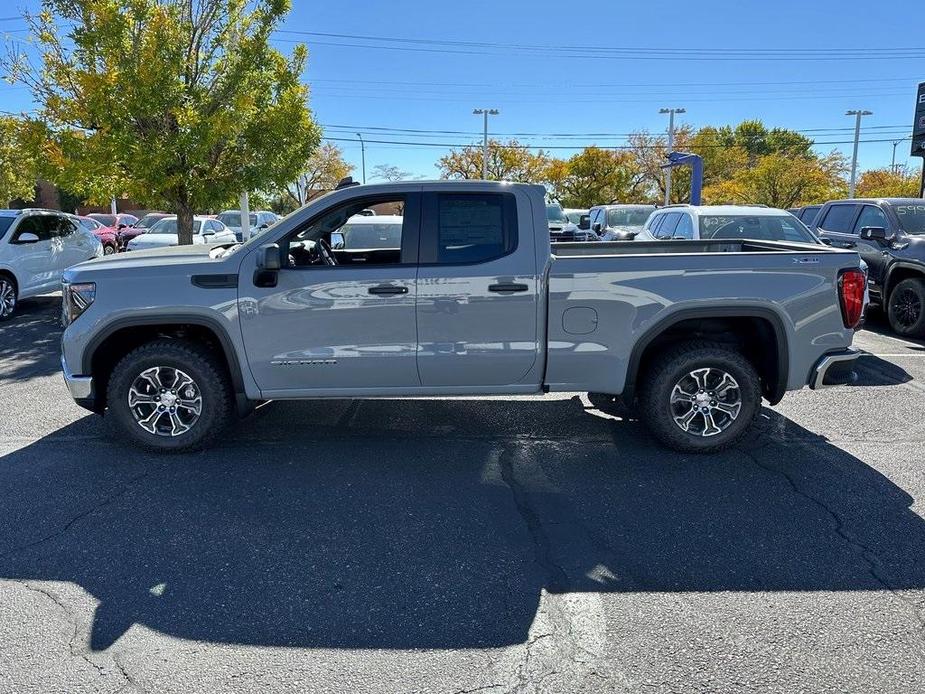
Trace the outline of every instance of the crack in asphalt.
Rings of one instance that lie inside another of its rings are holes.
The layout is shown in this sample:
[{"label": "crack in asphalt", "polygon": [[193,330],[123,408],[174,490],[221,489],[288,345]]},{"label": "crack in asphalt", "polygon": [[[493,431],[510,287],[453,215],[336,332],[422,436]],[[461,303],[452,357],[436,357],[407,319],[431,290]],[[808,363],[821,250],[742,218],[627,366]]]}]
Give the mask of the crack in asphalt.
[{"label": "crack in asphalt", "polygon": [[[834,524],[834,531],[854,552],[867,566],[869,574],[882,588],[911,609],[912,614],[919,626],[918,639],[925,641],[925,618],[917,604],[904,596],[900,589],[890,583],[889,579],[881,575],[879,557],[873,549],[850,533],[847,522],[840,514],[823,500],[800,487],[792,476],[784,470],[773,467],[761,462],[756,454],[774,445],[776,441],[770,440],[764,444],[750,450],[743,448],[737,449],[757,467],[770,474],[784,478],[794,493],[809,501],[827,514]],[[920,654],[920,658],[925,660],[925,654]]]},{"label": "crack in asphalt", "polygon": [[144,472],[128,480],[120,490],[106,497],[102,501],[72,517],[63,527],[37,540],[10,549],[0,554],[0,559],[2,559],[39,546],[55,538],[65,535],[76,523],[117,500],[124,495],[139,481],[149,476],[151,472]]},{"label": "crack in asphalt", "polygon": [[[79,634],[79,622],[77,614],[69,607],[55,594],[51,591],[24,581],[8,579],[12,582],[22,586],[29,591],[42,595],[54,604],[65,616],[72,627],[72,633],[67,645],[71,657],[81,659],[95,669],[98,675],[102,677],[108,677],[108,670],[90,658],[88,654],[80,649],[76,644]],[[143,692],[130,674],[120,663],[115,652],[110,656],[113,663],[122,676],[126,683],[116,691],[122,692],[128,684],[137,690]]]}]

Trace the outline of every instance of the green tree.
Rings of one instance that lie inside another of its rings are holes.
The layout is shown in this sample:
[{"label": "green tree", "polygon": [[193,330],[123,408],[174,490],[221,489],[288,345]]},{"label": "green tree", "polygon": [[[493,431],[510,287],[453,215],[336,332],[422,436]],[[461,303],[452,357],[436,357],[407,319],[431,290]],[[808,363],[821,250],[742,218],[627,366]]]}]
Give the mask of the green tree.
[{"label": "green tree", "polygon": [[[550,158],[541,150],[535,153],[515,140],[504,143],[489,139],[488,176],[490,180],[502,180],[537,183],[544,180],[547,167],[550,165]],[[482,179],[483,149],[481,145],[469,145],[460,150],[452,150],[438,161],[437,166],[443,179]]]},{"label": "green tree", "polygon": [[29,200],[33,198],[36,182],[39,175],[38,157],[34,147],[29,142],[28,123],[19,117],[0,115],[0,205],[5,206],[16,199]]},{"label": "green tree", "polygon": [[638,171],[630,154],[626,152],[607,150],[593,146],[587,148],[565,161],[557,160],[547,168],[546,181],[551,190],[552,196],[567,207],[587,208],[597,204],[608,203],[614,200],[621,202],[631,202],[634,195],[634,184],[639,180]]},{"label": "green tree", "polygon": [[243,192],[281,187],[299,175],[319,141],[319,131],[307,106],[307,87],[299,81],[308,52],[299,44],[288,59],[268,44],[271,35],[290,8],[286,0],[43,0],[40,14],[27,18],[42,57],[41,67],[32,66],[21,54],[6,62],[11,78],[28,84],[48,126],[50,160],[59,166],[55,183],[98,202],[123,192],[149,206],[166,206],[178,213],[181,244],[191,242],[193,212],[221,207]]}]

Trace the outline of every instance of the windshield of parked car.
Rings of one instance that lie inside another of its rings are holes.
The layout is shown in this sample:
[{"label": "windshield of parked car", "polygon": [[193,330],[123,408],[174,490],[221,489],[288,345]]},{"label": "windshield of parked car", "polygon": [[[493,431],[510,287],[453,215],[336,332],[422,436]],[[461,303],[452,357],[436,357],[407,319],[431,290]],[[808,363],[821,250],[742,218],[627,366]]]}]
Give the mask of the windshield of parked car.
[{"label": "windshield of parked car", "polygon": [[401,242],[402,224],[398,222],[385,223],[346,223],[339,231],[344,234],[344,249],[395,249],[400,248]]},{"label": "windshield of parked car", "polygon": [[98,221],[102,224],[106,226],[115,227],[117,219],[116,216],[98,213],[94,213],[87,216]]},{"label": "windshield of parked car", "polygon": [[546,206],[546,215],[548,221],[555,222],[567,223],[569,220],[565,214],[561,206],[557,204],[551,204]]},{"label": "windshield of parked car", "polygon": [[607,227],[642,227],[654,209],[638,208],[615,208],[607,211]]},{"label": "windshield of parked car", "polygon": [[893,205],[893,208],[899,220],[899,225],[902,230],[909,234],[925,234],[925,202],[918,204],[903,204]]},{"label": "windshield of parked car", "polygon": [[577,210],[566,213],[566,216],[569,222],[578,225],[582,216],[588,214],[588,211]]},{"label": "windshield of parked car", "polygon": [[[178,223],[176,218],[163,218],[151,227],[147,233],[154,234],[178,234]],[[201,220],[193,220],[193,233],[199,233],[202,224]]]},{"label": "windshield of parked car", "polygon": [[790,214],[770,215],[746,215],[712,215],[700,217],[700,236],[704,239],[749,239],[817,243],[817,239],[813,235],[802,223]]},{"label": "windshield of parked car", "polygon": [[[240,212],[224,212],[218,215],[217,219],[227,226],[236,227],[242,227],[242,218]],[[249,223],[252,228],[257,225],[257,215],[254,213],[249,213]]]},{"label": "windshield of parked car", "polygon": [[147,229],[155,225],[159,220],[166,218],[161,215],[145,215],[135,224],[135,228]]},{"label": "windshield of parked car", "polygon": [[7,231],[13,223],[14,218],[10,217],[0,217],[0,239],[2,239]]},{"label": "windshield of parked car", "polygon": [[92,230],[96,230],[102,226],[100,222],[94,219],[88,218],[78,218],[79,223],[85,228]]}]

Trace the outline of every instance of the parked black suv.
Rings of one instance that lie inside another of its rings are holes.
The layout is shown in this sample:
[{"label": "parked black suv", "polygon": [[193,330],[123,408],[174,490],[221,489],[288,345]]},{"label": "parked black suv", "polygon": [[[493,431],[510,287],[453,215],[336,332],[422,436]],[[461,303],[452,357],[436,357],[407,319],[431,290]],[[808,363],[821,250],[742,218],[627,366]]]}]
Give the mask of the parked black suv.
[{"label": "parked black suv", "polygon": [[892,329],[903,336],[925,337],[925,198],[885,198],[832,201],[825,204],[816,217],[812,227],[822,239],[830,241],[833,246],[855,248],[868,265],[871,302],[879,304],[885,311]]}]

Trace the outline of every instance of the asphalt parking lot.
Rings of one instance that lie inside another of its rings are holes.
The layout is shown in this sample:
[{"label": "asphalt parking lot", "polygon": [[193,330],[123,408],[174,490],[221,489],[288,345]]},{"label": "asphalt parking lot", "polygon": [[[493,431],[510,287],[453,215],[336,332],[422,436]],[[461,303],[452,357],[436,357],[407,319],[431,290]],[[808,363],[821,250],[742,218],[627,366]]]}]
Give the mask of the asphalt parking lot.
[{"label": "asphalt parking lot", "polygon": [[558,691],[684,692],[697,691],[913,692],[925,690],[925,344],[891,338],[876,322],[855,341],[865,351],[857,384],[820,392],[800,391],[763,413],[760,432],[734,451],[713,457],[680,456],[656,447],[639,424],[596,410],[583,395],[477,400],[334,401],[268,404],[233,429],[221,446],[201,454],[164,457],[141,453],[109,436],[103,420],[72,405],[58,371],[58,298],[23,301],[20,314],[0,332],[0,692],[231,691],[391,692]]}]

